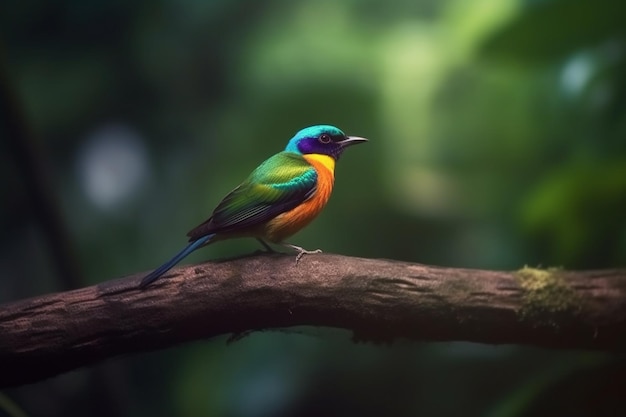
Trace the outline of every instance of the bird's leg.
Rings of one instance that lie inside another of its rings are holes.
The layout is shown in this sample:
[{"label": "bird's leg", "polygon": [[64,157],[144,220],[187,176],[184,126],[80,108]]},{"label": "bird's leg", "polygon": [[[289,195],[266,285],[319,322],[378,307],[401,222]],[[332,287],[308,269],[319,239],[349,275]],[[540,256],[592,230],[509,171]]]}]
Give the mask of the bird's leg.
[{"label": "bird's leg", "polygon": [[296,257],[296,265],[302,257],[306,254],[310,254],[321,253],[322,251],[321,249],[311,250],[307,250],[301,247],[292,244],[286,243],[281,243],[281,245],[292,249],[297,251],[298,253]]},{"label": "bird's leg", "polygon": [[275,252],[272,247],[267,244],[264,240],[260,238],[256,238],[260,244],[261,243],[264,246],[267,251],[267,252],[271,253],[275,253]]}]

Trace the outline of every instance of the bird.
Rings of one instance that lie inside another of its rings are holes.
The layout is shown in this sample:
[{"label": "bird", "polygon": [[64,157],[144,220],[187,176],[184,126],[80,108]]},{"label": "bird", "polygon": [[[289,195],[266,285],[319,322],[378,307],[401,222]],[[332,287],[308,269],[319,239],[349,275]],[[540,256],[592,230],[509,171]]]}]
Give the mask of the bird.
[{"label": "bird", "polygon": [[310,251],[284,241],[309,224],[321,211],[329,200],[333,188],[335,164],[347,147],[369,141],[362,137],[348,136],[339,128],[329,125],[314,125],[298,131],[288,142],[284,150],[272,156],[260,164],[243,182],[224,197],[207,220],[188,232],[189,244],[171,259],[144,277],[138,285],[142,288],[148,286],[197,249],[220,240],[245,237],[256,238],[268,251],[274,252],[268,242],[297,251],[296,264],[305,254],[320,253],[320,249]]}]

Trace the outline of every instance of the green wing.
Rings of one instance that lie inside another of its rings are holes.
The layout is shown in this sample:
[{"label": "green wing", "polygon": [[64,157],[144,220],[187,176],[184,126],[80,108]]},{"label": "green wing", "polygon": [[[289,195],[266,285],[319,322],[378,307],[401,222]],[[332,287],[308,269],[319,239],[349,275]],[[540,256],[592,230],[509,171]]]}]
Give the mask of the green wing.
[{"label": "green wing", "polygon": [[300,155],[289,152],[281,152],[268,159],[252,172],[250,176],[240,185],[226,196],[218,205],[209,219],[192,230],[187,234],[192,241],[208,234],[242,231],[263,224],[278,215],[294,208],[309,198],[316,191],[317,174],[314,168]]}]

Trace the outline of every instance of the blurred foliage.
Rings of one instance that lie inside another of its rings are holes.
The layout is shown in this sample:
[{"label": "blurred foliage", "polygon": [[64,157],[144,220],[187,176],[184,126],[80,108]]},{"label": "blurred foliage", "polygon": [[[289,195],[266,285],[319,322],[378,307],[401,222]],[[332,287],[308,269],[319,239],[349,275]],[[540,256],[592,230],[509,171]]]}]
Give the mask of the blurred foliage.
[{"label": "blurred foliage", "polygon": [[529,2],[529,6],[513,20],[492,35],[488,41],[483,44],[482,49],[487,55],[513,60],[519,64],[542,64],[561,61],[586,48],[596,48],[604,43],[614,41],[620,42],[624,35],[623,23],[626,16],[626,4],[606,0],[595,1],[585,0],[579,1],[553,0],[551,1],[537,1]]},{"label": "blurred foliage", "polygon": [[[338,165],[335,193],[324,213],[310,227],[293,238],[294,243],[349,255],[400,259],[449,266],[516,269],[524,265],[606,269],[626,264],[626,3],[606,0],[436,0],[254,1],[245,0],[61,1],[24,0],[0,3],[0,34],[10,75],[37,138],[35,145],[44,157],[87,284],[154,268],[185,243],[184,233],[208,216],[213,206],[264,158],[280,150],[297,129],[316,123],[333,123],[348,133],[368,137],[371,143],[347,152]],[[7,392],[7,399],[31,416],[88,415],[270,416],[397,415],[581,416],[626,414],[626,372],[623,358],[608,355],[464,344],[397,345],[390,347],[353,345],[344,332],[303,329],[296,332],[256,334],[229,346],[220,339],[122,359]],[[59,286],[30,199],[2,123],[0,165],[4,202],[0,207],[2,239],[0,302],[55,290]],[[189,262],[242,254],[259,248],[253,240],[218,243],[191,256]]]}]

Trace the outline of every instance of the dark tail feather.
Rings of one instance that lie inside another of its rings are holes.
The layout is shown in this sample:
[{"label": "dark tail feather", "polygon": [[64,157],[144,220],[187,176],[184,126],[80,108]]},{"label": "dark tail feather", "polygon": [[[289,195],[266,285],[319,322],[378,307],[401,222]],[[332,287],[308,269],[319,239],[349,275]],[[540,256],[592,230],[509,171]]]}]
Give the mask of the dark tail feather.
[{"label": "dark tail feather", "polygon": [[162,265],[146,276],[144,277],[139,285],[140,288],[144,288],[159,278],[192,252],[210,241],[214,234],[210,234],[202,237],[190,243],[181,251],[166,263]]}]

